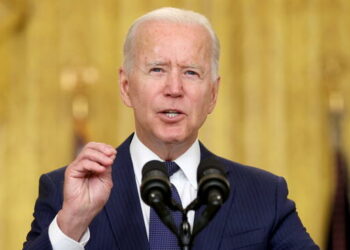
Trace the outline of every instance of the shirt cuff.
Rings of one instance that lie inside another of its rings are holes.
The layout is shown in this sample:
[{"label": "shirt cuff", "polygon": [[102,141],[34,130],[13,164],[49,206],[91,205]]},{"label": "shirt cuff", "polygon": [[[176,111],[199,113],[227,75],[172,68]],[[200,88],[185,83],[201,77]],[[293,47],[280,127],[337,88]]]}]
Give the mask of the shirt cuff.
[{"label": "shirt cuff", "polygon": [[82,237],[80,241],[78,242],[70,238],[62,232],[57,223],[57,215],[51,223],[48,230],[49,237],[53,250],[84,250],[85,245],[86,245],[90,238],[90,233],[89,228],[86,230]]}]

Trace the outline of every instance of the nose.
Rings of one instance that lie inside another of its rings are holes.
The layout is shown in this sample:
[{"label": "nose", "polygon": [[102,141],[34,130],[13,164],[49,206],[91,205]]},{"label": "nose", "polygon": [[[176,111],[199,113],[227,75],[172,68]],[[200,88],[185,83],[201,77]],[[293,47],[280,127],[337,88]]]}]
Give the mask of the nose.
[{"label": "nose", "polygon": [[183,96],[184,91],[183,86],[183,81],[181,78],[180,74],[176,72],[170,72],[172,73],[168,75],[166,82],[165,91],[165,95],[171,97],[179,97]]}]

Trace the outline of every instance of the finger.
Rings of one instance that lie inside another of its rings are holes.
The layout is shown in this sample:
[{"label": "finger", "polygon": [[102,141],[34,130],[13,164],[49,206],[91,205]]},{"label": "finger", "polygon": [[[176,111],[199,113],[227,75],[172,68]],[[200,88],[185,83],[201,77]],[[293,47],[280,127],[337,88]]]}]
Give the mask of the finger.
[{"label": "finger", "polygon": [[87,144],[87,148],[89,148],[93,149],[110,156],[115,154],[116,152],[115,148],[107,144],[95,142],[90,142],[92,143]]},{"label": "finger", "polygon": [[96,142],[91,142],[87,144],[86,144],[85,148],[88,148],[99,151],[100,152],[109,156],[115,155],[116,153],[116,152],[115,148],[110,145],[102,143]]},{"label": "finger", "polygon": [[98,175],[100,179],[104,179],[108,180],[110,178],[112,171],[112,166],[106,166],[103,172],[99,173]]},{"label": "finger", "polygon": [[84,178],[88,175],[95,174],[100,174],[104,172],[106,168],[96,162],[93,162],[89,160],[82,160],[77,164],[73,164],[68,167],[66,173],[68,176],[76,178]]},{"label": "finger", "polygon": [[77,164],[72,166],[71,173],[72,177],[81,178],[88,176],[86,175],[96,174],[100,174],[106,171],[106,167],[101,165],[96,162],[95,162],[88,160],[84,160]]},{"label": "finger", "polygon": [[80,157],[81,160],[88,159],[88,160],[96,162],[104,166],[108,166],[112,165],[113,161],[114,161],[115,155],[111,156],[107,156],[104,154],[98,151],[91,149],[86,149],[82,154]]}]

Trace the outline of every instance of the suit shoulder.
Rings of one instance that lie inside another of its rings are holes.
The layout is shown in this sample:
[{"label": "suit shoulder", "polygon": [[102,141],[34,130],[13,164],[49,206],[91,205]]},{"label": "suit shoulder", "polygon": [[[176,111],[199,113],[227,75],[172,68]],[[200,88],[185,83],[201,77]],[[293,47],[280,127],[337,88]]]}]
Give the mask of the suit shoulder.
[{"label": "suit shoulder", "polygon": [[265,170],[259,168],[246,165],[239,163],[220,157],[218,157],[219,161],[221,161],[226,167],[229,174],[230,175],[235,179],[239,179],[243,181],[246,180],[250,180],[255,182],[256,183],[275,183],[279,182],[283,178],[279,176]]},{"label": "suit shoulder", "polygon": [[41,179],[47,178],[51,180],[52,182],[57,183],[62,182],[64,180],[64,176],[66,168],[67,167],[62,167],[57,169],[56,169],[52,171],[45,173],[41,176]]},{"label": "suit shoulder", "polygon": [[211,158],[209,157],[214,157],[220,162],[224,165],[227,171],[229,178],[234,177],[232,178],[240,180],[243,179],[253,179],[253,180],[257,179],[261,181],[276,182],[280,181],[283,178],[276,175],[265,170],[254,167],[241,164],[219,156],[211,152],[200,142],[200,144],[202,159]]}]

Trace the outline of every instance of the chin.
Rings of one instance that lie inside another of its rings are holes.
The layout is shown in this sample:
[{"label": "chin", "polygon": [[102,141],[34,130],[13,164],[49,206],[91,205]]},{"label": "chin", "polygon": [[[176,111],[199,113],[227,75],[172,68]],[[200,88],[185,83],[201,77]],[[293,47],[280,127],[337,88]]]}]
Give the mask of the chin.
[{"label": "chin", "polygon": [[157,136],[162,142],[171,144],[182,143],[187,141],[190,139],[190,135],[186,133],[183,132],[185,131],[162,131],[164,132],[157,135],[159,136]]},{"label": "chin", "polygon": [[157,137],[163,142],[166,143],[177,143],[181,142],[185,140],[183,136],[177,135],[172,135],[166,134],[168,135],[162,135]]}]

